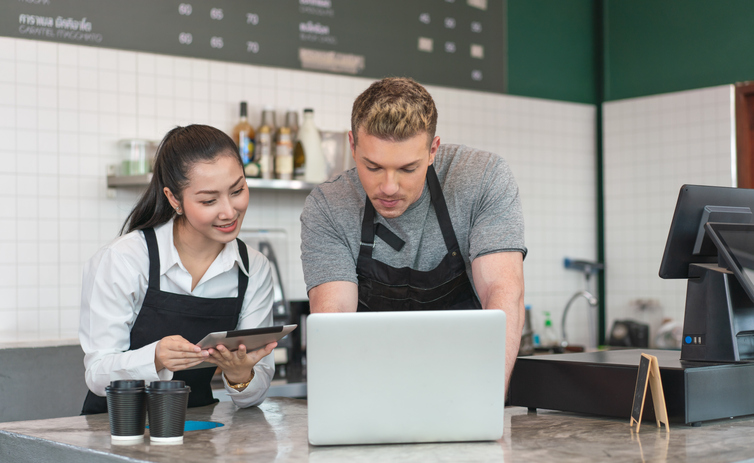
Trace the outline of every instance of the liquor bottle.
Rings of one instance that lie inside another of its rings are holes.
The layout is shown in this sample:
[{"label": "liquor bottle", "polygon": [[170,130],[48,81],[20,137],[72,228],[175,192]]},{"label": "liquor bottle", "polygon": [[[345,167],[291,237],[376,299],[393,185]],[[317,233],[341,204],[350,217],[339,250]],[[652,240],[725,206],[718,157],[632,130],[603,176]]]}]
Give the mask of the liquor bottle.
[{"label": "liquor bottle", "polygon": [[291,129],[288,127],[280,127],[278,138],[276,145],[275,160],[275,173],[277,178],[284,180],[292,180],[293,176],[293,146],[291,142]]},{"label": "liquor bottle", "polygon": [[232,131],[232,136],[238,147],[240,157],[245,168],[252,161],[254,156],[255,136],[254,128],[249,124],[247,114],[247,102],[244,101],[240,103],[240,120],[235,126]]},{"label": "liquor bottle", "polygon": [[257,141],[258,161],[260,168],[261,179],[272,179],[274,171],[273,165],[272,148],[271,144],[272,136],[269,126],[262,125],[259,129]]},{"label": "liquor bottle", "polygon": [[305,164],[305,158],[303,150],[300,143],[299,137],[298,112],[294,109],[290,109],[286,112],[285,125],[291,129],[291,141],[293,148],[293,160],[294,164],[293,169],[293,178],[300,180],[304,180]]},{"label": "liquor bottle", "polygon": [[297,140],[299,128],[298,119],[298,112],[294,109],[288,109],[286,113],[285,120],[285,126],[290,129],[291,140],[293,144]]},{"label": "liquor bottle", "polygon": [[275,132],[275,112],[271,107],[267,106],[263,109],[262,117],[262,121],[257,134],[257,139],[256,146],[257,154],[256,159],[260,165],[261,177],[264,179],[271,179],[274,177],[273,154],[273,135]]},{"label": "liquor bottle", "polygon": [[314,114],[312,109],[304,109],[304,113],[303,122],[299,132],[299,139],[306,159],[304,180],[309,183],[321,183],[327,180],[327,168],[321,146],[321,137],[319,131],[314,123]]}]

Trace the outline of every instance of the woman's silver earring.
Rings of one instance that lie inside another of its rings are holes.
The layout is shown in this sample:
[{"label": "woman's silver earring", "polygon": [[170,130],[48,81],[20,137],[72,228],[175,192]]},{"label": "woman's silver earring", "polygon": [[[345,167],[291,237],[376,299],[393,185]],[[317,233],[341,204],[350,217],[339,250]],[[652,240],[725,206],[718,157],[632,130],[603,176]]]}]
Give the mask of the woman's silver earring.
[{"label": "woman's silver earring", "polygon": [[180,209],[181,208],[175,208],[175,210],[178,216],[179,214],[179,216],[182,215],[182,213]]}]

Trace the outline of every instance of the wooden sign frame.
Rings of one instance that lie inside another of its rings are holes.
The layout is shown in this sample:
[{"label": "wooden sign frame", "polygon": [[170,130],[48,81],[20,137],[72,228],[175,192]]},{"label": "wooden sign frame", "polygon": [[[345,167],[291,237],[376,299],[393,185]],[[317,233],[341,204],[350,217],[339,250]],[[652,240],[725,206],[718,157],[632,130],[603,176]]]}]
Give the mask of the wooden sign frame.
[{"label": "wooden sign frame", "polygon": [[661,428],[661,423],[665,424],[666,431],[669,431],[669,423],[660,374],[659,365],[657,357],[642,352],[638,371],[631,413],[630,426],[632,427],[636,423],[636,432],[639,432],[646,396],[647,384],[651,389],[657,426]]}]

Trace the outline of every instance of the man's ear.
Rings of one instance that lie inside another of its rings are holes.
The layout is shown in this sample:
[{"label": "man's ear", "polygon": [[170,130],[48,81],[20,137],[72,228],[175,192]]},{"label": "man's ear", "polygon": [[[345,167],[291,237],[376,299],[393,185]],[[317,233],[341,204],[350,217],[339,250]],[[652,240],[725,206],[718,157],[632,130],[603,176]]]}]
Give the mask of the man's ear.
[{"label": "man's ear", "polygon": [[439,136],[435,136],[430,145],[430,152],[429,165],[433,164],[436,155],[440,145],[440,138]]},{"label": "man's ear", "polygon": [[352,157],[356,162],[355,147],[355,141],[354,136],[352,130],[348,132],[349,143],[352,155]]}]

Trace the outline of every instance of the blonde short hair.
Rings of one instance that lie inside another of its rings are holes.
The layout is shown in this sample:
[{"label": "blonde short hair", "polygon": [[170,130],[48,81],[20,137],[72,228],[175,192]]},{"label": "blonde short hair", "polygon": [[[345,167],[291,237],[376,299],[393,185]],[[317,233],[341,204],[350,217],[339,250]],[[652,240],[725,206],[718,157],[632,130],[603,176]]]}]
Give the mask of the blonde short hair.
[{"label": "blonde short hair", "polygon": [[424,87],[412,79],[393,77],[383,79],[375,82],[356,99],[353,105],[351,119],[351,127],[356,145],[358,131],[362,128],[368,134],[384,140],[397,141],[403,141],[420,133],[428,133],[428,144],[430,144],[435,135],[437,120],[437,109],[431,96]]}]

